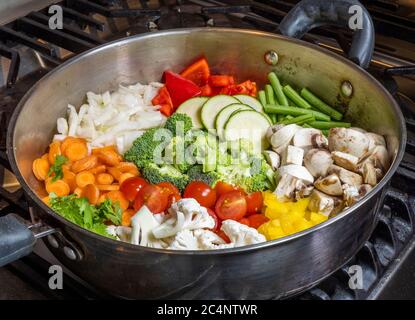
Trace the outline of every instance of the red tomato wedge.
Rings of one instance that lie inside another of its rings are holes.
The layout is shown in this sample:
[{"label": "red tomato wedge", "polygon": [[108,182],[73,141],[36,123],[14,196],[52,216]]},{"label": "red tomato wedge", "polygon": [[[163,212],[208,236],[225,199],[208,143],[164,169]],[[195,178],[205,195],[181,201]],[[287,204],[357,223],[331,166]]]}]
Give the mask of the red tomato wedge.
[{"label": "red tomato wedge", "polygon": [[139,210],[145,204],[152,213],[159,213],[163,212],[167,209],[168,201],[168,197],[167,193],[163,192],[162,188],[158,186],[148,184],[141,189],[138,193],[134,201],[134,209]]},{"label": "red tomato wedge", "polygon": [[261,214],[255,214],[248,217],[247,218],[249,221],[249,226],[253,228],[257,229],[264,223],[269,221],[269,220],[265,215]]},{"label": "red tomato wedge", "polygon": [[164,87],[160,88],[157,95],[152,99],[152,104],[155,105],[160,105],[160,107],[159,111],[164,114],[164,115],[169,116],[173,113],[173,103],[170,96],[169,92],[166,87],[165,85]]},{"label": "red tomato wedge", "polygon": [[173,203],[176,202],[181,199],[181,195],[179,189],[171,183],[169,182],[161,182],[156,185],[160,187],[161,187],[164,193],[165,192],[168,196],[168,203],[167,208],[170,208]]},{"label": "red tomato wedge", "polygon": [[243,191],[238,187],[233,185],[222,181],[220,181],[216,183],[215,188],[216,191],[218,196],[233,191]]},{"label": "red tomato wedge", "polygon": [[216,231],[216,234],[222,238],[225,242],[226,243],[231,243],[231,241],[227,235],[226,235],[224,231],[220,230]]},{"label": "red tomato wedge", "polygon": [[127,179],[121,184],[120,189],[120,190],[126,198],[130,201],[134,201],[138,192],[145,186],[149,183],[144,179],[140,177],[132,177]]},{"label": "red tomato wedge", "polygon": [[205,85],[208,81],[210,74],[210,69],[207,61],[206,58],[202,57],[200,58],[190,65],[180,73],[181,76],[195,83],[196,85],[201,86]]},{"label": "red tomato wedge", "polygon": [[164,72],[165,83],[173,103],[173,107],[176,108],[182,103],[187,100],[193,97],[197,96],[201,94],[201,90],[195,83],[191,81],[186,79],[178,74],[168,70]]},{"label": "red tomato wedge", "polygon": [[212,229],[213,232],[215,232],[219,230],[221,224],[217,216],[214,211],[208,208],[207,209],[207,210],[209,214],[215,221],[215,225]]},{"label": "red tomato wedge", "polygon": [[259,192],[254,192],[246,196],[247,208],[247,214],[253,214],[260,213],[262,209],[263,205],[263,198],[262,193],[258,191]]},{"label": "red tomato wedge", "polygon": [[236,220],[236,221],[244,217],[247,211],[247,203],[244,194],[239,191],[231,191],[220,196],[215,206],[215,211],[218,216],[221,220],[225,220],[229,219]]},{"label": "red tomato wedge", "polygon": [[215,205],[216,197],[216,191],[207,184],[203,182],[199,181],[194,181],[189,183],[185,189],[183,196],[185,198],[192,198],[196,199],[199,204],[207,208],[211,208]]},{"label": "red tomato wedge", "polygon": [[223,87],[227,86],[232,85],[235,83],[233,76],[223,75],[211,75],[209,79],[209,84],[213,87]]},{"label": "red tomato wedge", "polygon": [[244,224],[248,226],[250,226],[250,222],[249,219],[244,217],[245,218],[243,218],[237,221],[240,222],[238,223]]},{"label": "red tomato wedge", "polygon": [[242,94],[246,94],[255,97],[257,94],[257,90],[256,83],[249,80],[248,80],[244,82],[243,83],[231,85],[224,87],[221,89],[220,94],[233,95]]}]

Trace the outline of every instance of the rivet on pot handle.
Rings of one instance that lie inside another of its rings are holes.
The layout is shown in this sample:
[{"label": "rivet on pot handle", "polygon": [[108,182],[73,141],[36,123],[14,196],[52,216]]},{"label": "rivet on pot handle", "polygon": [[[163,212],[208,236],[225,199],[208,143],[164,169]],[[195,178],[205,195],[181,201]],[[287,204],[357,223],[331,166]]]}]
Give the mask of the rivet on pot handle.
[{"label": "rivet on pot handle", "polygon": [[[300,38],[311,29],[325,25],[337,25],[345,28],[349,28],[349,22],[355,22],[354,18],[358,19],[361,18],[362,28],[357,27],[354,33],[352,43],[348,55],[349,59],[366,69],[369,65],[373,54],[375,39],[375,35],[373,22],[366,8],[358,0],[302,0],[284,17],[279,26],[281,34],[291,37]],[[352,9],[358,9],[357,13]]]}]

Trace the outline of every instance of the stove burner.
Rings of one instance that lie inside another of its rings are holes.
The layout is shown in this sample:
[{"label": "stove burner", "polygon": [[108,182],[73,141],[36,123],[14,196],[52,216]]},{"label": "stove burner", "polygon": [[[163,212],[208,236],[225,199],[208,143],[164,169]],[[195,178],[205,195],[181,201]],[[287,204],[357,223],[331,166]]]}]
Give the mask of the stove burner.
[{"label": "stove burner", "polygon": [[160,30],[164,30],[176,28],[197,27],[205,27],[206,23],[205,18],[200,14],[195,14],[184,12],[185,13],[174,11],[160,17],[156,22]]}]

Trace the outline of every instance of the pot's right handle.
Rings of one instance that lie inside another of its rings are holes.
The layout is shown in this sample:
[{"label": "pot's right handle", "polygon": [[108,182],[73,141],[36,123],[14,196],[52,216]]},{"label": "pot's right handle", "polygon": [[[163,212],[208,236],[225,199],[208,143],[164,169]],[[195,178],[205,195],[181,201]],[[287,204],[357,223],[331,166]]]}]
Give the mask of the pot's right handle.
[{"label": "pot's right handle", "polygon": [[36,241],[35,235],[29,229],[25,224],[18,220],[14,214],[9,214],[0,218],[0,267],[19,259],[27,255],[32,252],[34,246]]},{"label": "pot's right handle", "polygon": [[[335,25],[349,29],[349,20],[356,14],[356,17],[361,17],[362,27],[355,30],[351,47],[348,55],[350,59],[365,69],[369,66],[373,54],[375,39],[375,34],[373,22],[366,8],[358,0],[302,0],[285,16],[279,26],[281,34],[291,37],[300,38],[310,30],[316,27],[324,25]],[[356,13],[355,10],[361,10]]]}]

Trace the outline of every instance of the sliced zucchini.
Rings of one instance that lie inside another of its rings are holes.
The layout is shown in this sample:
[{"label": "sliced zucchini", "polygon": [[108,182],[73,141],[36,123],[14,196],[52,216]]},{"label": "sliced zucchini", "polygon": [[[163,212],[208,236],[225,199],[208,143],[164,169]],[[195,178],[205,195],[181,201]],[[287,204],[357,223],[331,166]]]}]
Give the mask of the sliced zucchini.
[{"label": "sliced zucchini", "polygon": [[252,110],[242,110],[238,111],[230,116],[224,127],[224,136],[227,141],[232,141],[237,140],[243,138],[251,140],[254,144],[261,143],[261,148],[266,149],[269,145],[268,141],[266,138],[266,133],[268,129],[271,124],[268,118],[263,114],[259,112]]},{"label": "sliced zucchini", "polygon": [[249,106],[255,110],[259,112],[263,112],[263,107],[259,100],[251,96],[243,94],[239,94],[241,95],[234,95],[233,97],[240,101],[241,103]]},{"label": "sliced zucchini", "polygon": [[220,111],[217,116],[215,120],[215,126],[218,137],[223,138],[222,133],[223,135],[223,132],[224,126],[228,119],[235,111],[242,110],[253,110],[252,108],[247,105],[238,103],[236,103],[227,106]]},{"label": "sliced zucchini", "polygon": [[215,129],[215,120],[217,115],[222,109],[231,104],[239,103],[239,101],[231,96],[225,95],[218,95],[208,99],[202,107],[201,114],[201,119],[203,126],[207,129]]},{"label": "sliced zucchini", "polygon": [[203,125],[201,121],[201,111],[203,104],[210,98],[204,97],[196,97],[188,100],[184,102],[177,108],[176,112],[178,113],[182,113],[188,115],[192,120],[193,126],[195,129],[199,129],[203,128]]}]

